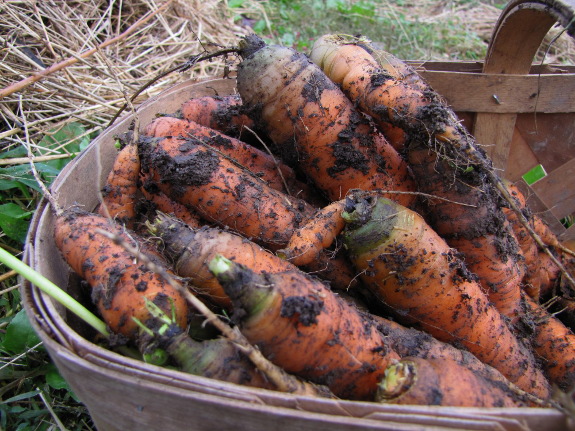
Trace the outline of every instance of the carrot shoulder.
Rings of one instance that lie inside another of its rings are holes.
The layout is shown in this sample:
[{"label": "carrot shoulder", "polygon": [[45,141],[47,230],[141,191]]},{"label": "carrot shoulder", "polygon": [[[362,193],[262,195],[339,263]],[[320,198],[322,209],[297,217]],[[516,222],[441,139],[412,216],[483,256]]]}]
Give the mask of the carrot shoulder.
[{"label": "carrot shoulder", "polygon": [[481,360],[495,368],[520,388],[541,398],[548,397],[548,383],[538,367],[532,354],[515,336],[504,318],[490,302],[474,275],[469,272],[455,251],[449,247],[441,237],[430,228],[418,214],[391,201],[383,198],[365,198],[358,194],[356,199],[348,199],[349,204],[344,215],[348,222],[343,239],[351,259],[361,273],[360,277],[364,285],[408,322],[417,325],[440,340],[462,345]]},{"label": "carrot shoulder", "polygon": [[528,405],[516,395],[508,389],[475,373],[457,362],[446,359],[437,360],[433,359],[411,358],[407,357],[388,367],[384,376],[378,388],[377,400],[384,403],[414,405],[432,405],[462,407],[523,407]]},{"label": "carrot shoulder", "polygon": [[332,292],[322,283],[299,271],[290,271],[274,274],[267,273],[257,274],[247,268],[222,258],[217,258],[210,262],[210,267],[234,303],[234,308],[242,333],[272,361],[289,372],[316,383],[327,385],[336,396],[348,399],[373,399],[378,380],[383,376],[383,370],[393,361],[399,359],[398,354],[389,349],[384,339],[374,326],[355,309]]}]

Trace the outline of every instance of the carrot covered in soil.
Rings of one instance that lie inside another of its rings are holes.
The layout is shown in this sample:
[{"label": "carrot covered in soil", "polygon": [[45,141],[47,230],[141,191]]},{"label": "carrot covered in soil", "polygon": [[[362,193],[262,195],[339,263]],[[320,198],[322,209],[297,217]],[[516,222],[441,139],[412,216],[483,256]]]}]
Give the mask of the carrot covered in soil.
[{"label": "carrot covered in soil", "polygon": [[153,204],[155,212],[161,212],[166,214],[170,214],[182,221],[188,226],[192,228],[198,228],[202,226],[202,222],[199,215],[184,205],[171,199],[158,189],[157,185],[149,180],[149,182],[144,178],[140,190],[146,199]]},{"label": "carrot covered in soil", "polygon": [[136,143],[130,142],[121,149],[116,157],[111,171],[108,176],[106,184],[102,191],[103,199],[98,211],[101,215],[113,218],[124,224],[129,228],[132,228],[136,217],[136,200],[140,168],[140,162]]},{"label": "carrot covered in soil", "polygon": [[385,340],[373,325],[358,311],[331,291],[322,283],[300,271],[289,271],[275,274],[267,273],[257,274],[245,267],[218,256],[210,262],[210,268],[234,303],[234,318],[238,321],[241,332],[273,362],[288,372],[316,383],[328,386],[336,396],[343,398],[369,400],[373,399],[378,380],[383,376],[383,370],[392,362],[399,359],[398,355],[387,347]]},{"label": "carrot covered in soil", "polygon": [[216,228],[205,227],[198,229],[192,229],[181,221],[163,214],[158,214],[153,224],[149,226],[150,232],[162,240],[164,252],[173,262],[175,272],[180,276],[187,277],[198,293],[208,297],[210,301],[228,310],[232,309],[231,302],[218,281],[209,270],[208,263],[218,254],[249,267],[255,272],[279,272],[296,269],[293,265],[285,261],[254,243],[238,235]]},{"label": "carrot covered in soil", "polygon": [[227,135],[244,140],[246,136],[251,138],[251,132],[245,129],[247,127],[251,130],[255,129],[254,121],[242,112],[242,101],[238,93],[233,95],[217,96],[205,96],[192,98],[182,104],[180,111],[182,118],[221,132]]},{"label": "carrot covered in soil", "polygon": [[542,365],[551,382],[559,386],[560,389],[567,392],[571,390],[575,387],[575,334],[560,321],[557,317],[550,313],[541,305],[535,302],[532,298],[525,296],[526,314],[530,322],[533,333],[530,338],[534,350],[538,356],[542,358]]},{"label": "carrot covered in soil", "polygon": [[391,365],[386,369],[385,375],[378,387],[376,400],[384,403],[410,405],[432,405],[462,407],[524,407],[528,405],[505,386],[476,374],[472,371],[454,361],[447,359],[433,359],[411,358],[407,357],[398,362]]},{"label": "carrot covered in soil", "polygon": [[330,81],[321,70],[304,55],[286,47],[266,46],[260,38],[252,34],[240,42],[240,54],[243,58],[238,68],[238,90],[251,117],[261,127],[274,143],[274,149],[287,164],[300,166],[302,170],[330,200],[341,200],[351,188],[389,190],[388,196],[408,206],[414,201],[415,195],[392,192],[414,192],[414,184],[406,164],[381,134],[377,133],[366,119],[356,111],[353,105],[335,84]]},{"label": "carrot covered in soil", "polygon": [[287,243],[294,229],[313,213],[313,209],[303,201],[281,193],[212,150],[187,139],[169,138],[151,138],[141,147],[142,170],[150,175],[161,191],[174,200],[194,209],[208,222],[215,222],[271,248],[278,248]]},{"label": "carrot covered in soil", "polygon": [[152,317],[146,306],[146,301],[150,301],[157,305],[165,314],[176,316],[175,321],[179,327],[185,327],[187,321],[188,309],[185,299],[159,276],[135,261],[133,256],[121,246],[97,231],[99,230],[114,234],[131,243],[136,243],[143,253],[164,267],[169,266],[150,245],[112,220],[76,209],[70,209],[57,217],[55,223],[55,242],[62,255],[71,268],[92,287],[92,298],[101,316],[113,332],[133,339],[140,329],[133,319],[145,322]]},{"label": "carrot covered in soil", "polygon": [[206,145],[226,156],[265,181],[276,190],[285,191],[287,186],[294,196],[307,186],[296,181],[295,174],[291,168],[275,159],[270,155],[233,137],[227,136],[217,131],[193,122],[171,117],[159,117],[146,126],[144,133],[149,136],[156,137],[169,137],[182,138]]},{"label": "carrot covered in soil", "polygon": [[414,85],[398,76],[387,63],[379,64],[377,59],[387,57],[369,46],[366,41],[351,37],[328,35],[316,40],[310,56],[334,82],[338,84],[358,108],[378,121],[387,122],[404,130],[406,141],[402,151],[412,170],[420,192],[442,198],[429,200],[425,217],[431,225],[450,245],[463,253],[469,269],[478,275],[482,283],[490,291],[490,298],[502,313],[515,320],[521,309],[521,295],[519,284],[524,274],[524,267],[516,239],[501,209],[502,203],[497,185],[498,179],[489,160],[460,123],[454,113],[430,87],[423,87],[421,80]]},{"label": "carrot covered in soil", "polygon": [[352,261],[361,273],[360,277],[364,285],[410,324],[415,324],[438,339],[463,346],[485,363],[495,368],[521,389],[545,400],[549,396],[549,387],[532,354],[518,339],[511,330],[505,319],[489,301],[475,275],[469,272],[455,251],[448,246],[443,239],[432,230],[418,214],[391,201],[380,197],[365,197],[359,194],[348,198],[348,206],[342,216],[349,222],[342,238]]}]

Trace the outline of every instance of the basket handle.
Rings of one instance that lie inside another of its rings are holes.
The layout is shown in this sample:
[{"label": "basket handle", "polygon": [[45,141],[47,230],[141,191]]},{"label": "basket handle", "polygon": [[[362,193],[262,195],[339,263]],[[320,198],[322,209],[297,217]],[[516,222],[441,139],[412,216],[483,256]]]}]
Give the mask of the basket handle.
[{"label": "basket handle", "polygon": [[[511,0],[501,14],[495,27],[484,64],[483,73],[490,74],[528,74],[537,51],[548,31],[557,22],[561,24],[571,36],[575,38],[575,26],[574,21],[575,0]],[[477,113],[472,131],[478,143],[482,145],[493,161],[495,168],[505,171],[516,120],[517,114]]]}]

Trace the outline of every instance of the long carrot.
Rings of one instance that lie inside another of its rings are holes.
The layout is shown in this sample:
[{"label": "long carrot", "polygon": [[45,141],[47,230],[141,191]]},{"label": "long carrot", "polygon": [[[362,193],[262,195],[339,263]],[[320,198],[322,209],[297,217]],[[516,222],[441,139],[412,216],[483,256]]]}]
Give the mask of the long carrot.
[{"label": "long carrot", "polygon": [[111,217],[121,222],[131,229],[134,225],[136,214],[136,196],[137,196],[140,167],[137,145],[131,142],[125,146],[117,155],[112,169],[107,178],[106,185],[102,191],[103,199],[98,211],[100,215]]},{"label": "long carrot", "polygon": [[413,85],[408,81],[396,77],[387,63],[378,63],[377,59],[386,55],[376,56],[365,40],[331,35],[326,35],[316,42],[310,56],[334,82],[338,83],[358,108],[374,118],[402,128],[406,134],[405,154],[421,192],[442,197],[429,202],[426,218],[436,231],[465,256],[469,268],[479,276],[483,285],[490,290],[490,298],[501,312],[515,320],[521,308],[521,295],[519,286],[524,270],[517,242],[501,209],[499,180],[485,154],[462,126],[453,112],[430,87],[424,87],[421,81]]},{"label": "long carrot", "polygon": [[379,379],[383,376],[383,369],[400,356],[388,348],[383,337],[357,310],[329,290],[321,283],[300,271],[290,271],[274,274],[267,273],[257,274],[245,267],[220,257],[210,262],[210,268],[233,301],[242,333],[272,361],[289,372],[316,383],[327,385],[336,396],[348,399],[372,399]]},{"label": "long carrot", "polygon": [[438,360],[417,358],[404,358],[399,362],[389,366],[378,388],[376,399],[382,403],[416,405],[431,405],[461,407],[524,407],[529,405],[504,386],[489,380],[475,373],[454,361],[447,359]]},{"label": "long carrot", "polygon": [[359,194],[354,199],[348,198],[348,206],[343,215],[349,222],[343,237],[351,259],[361,273],[362,282],[400,316],[441,340],[462,345],[481,360],[497,369],[512,382],[525,391],[544,399],[548,396],[549,387],[532,354],[516,337],[501,314],[492,305],[474,276],[467,269],[454,250],[449,248],[443,239],[429,227],[418,214],[387,199],[370,197],[366,198]]},{"label": "long carrot", "polygon": [[279,155],[288,163],[297,164],[332,201],[342,199],[350,189],[379,189],[390,192],[388,196],[408,206],[414,201],[415,195],[392,192],[411,192],[415,190],[411,176],[404,161],[389,144],[354,107],[337,86],[328,79],[325,74],[304,55],[286,47],[266,46],[256,35],[244,38],[240,51],[243,59],[238,68],[238,89],[246,109],[250,110],[250,115],[262,128],[274,143]]},{"label": "long carrot", "polygon": [[227,227],[271,248],[278,248],[287,243],[294,229],[313,212],[312,208],[303,201],[283,194],[271,188],[265,183],[212,150],[196,143],[192,140],[172,138],[149,139],[147,145],[142,145],[141,152],[143,171],[149,172],[160,189],[169,197],[196,210],[206,220]]},{"label": "long carrot", "polygon": [[179,137],[194,141],[200,144],[206,145],[243,167],[264,180],[273,188],[280,191],[286,191],[292,195],[306,197],[310,194],[309,187],[305,184],[297,180],[296,175],[290,167],[276,159],[271,155],[241,141],[215,130],[193,122],[172,117],[159,117],[146,126],[144,133],[149,136],[158,137]]},{"label": "long carrot", "polygon": [[145,254],[167,268],[166,263],[155,250],[133,233],[129,233],[120,225],[107,218],[75,209],[69,209],[55,219],[55,242],[62,255],[71,268],[91,286],[93,299],[101,316],[113,332],[132,338],[137,335],[138,327],[133,318],[143,322],[151,317],[146,305],[146,301],[152,301],[168,315],[175,315],[175,321],[182,329],[186,325],[188,309],[185,299],[156,274],[134,261],[134,256],[105,236],[99,233],[98,230],[109,232],[137,245]]},{"label": "long carrot", "polygon": [[150,228],[151,233],[162,240],[164,251],[174,263],[174,269],[177,274],[183,277],[189,278],[190,283],[197,289],[199,293],[208,297],[210,301],[226,309],[231,310],[231,301],[217,280],[208,269],[208,263],[218,254],[236,262],[248,266],[257,272],[279,272],[296,268],[292,265],[252,242],[238,235],[220,229],[206,227],[198,229],[192,229],[181,221],[163,214],[158,214]]}]

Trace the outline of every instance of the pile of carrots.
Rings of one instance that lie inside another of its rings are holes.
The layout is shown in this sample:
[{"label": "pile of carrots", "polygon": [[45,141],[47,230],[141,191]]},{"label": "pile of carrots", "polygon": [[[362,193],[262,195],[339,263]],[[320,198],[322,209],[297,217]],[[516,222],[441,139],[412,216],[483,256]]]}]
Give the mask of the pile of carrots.
[{"label": "pile of carrots", "polygon": [[[168,364],[197,375],[275,390],[291,386],[277,381],[292,378],[305,383],[305,394],[384,403],[489,407],[554,406],[554,394],[575,390],[574,276],[575,260],[572,246],[561,244],[540,219],[529,211],[520,190],[496,176],[489,159],[440,96],[410,67],[392,55],[375,49],[363,38],[329,35],[319,38],[309,56],[285,47],[269,46],[256,36],[247,37],[238,44],[237,94],[198,97],[186,101],[177,112],[166,112],[138,129],[118,138],[122,144],[101,196],[101,204],[91,213],[75,208],[63,210],[56,219],[55,238],[65,260],[91,287],[93,304],[115,335],[113,341],[146,353],[158,348],[166,350]],[[235,328],[274,366],[286,373],[279,379],[226,337],[212,321],[185,300],[190,294]],[[120,243],[129,242],[142,254],[129,253]],[[558,304],[564,312],[553,313],[550,304]],[[144,263],[150,260],[162,275]]]}]

